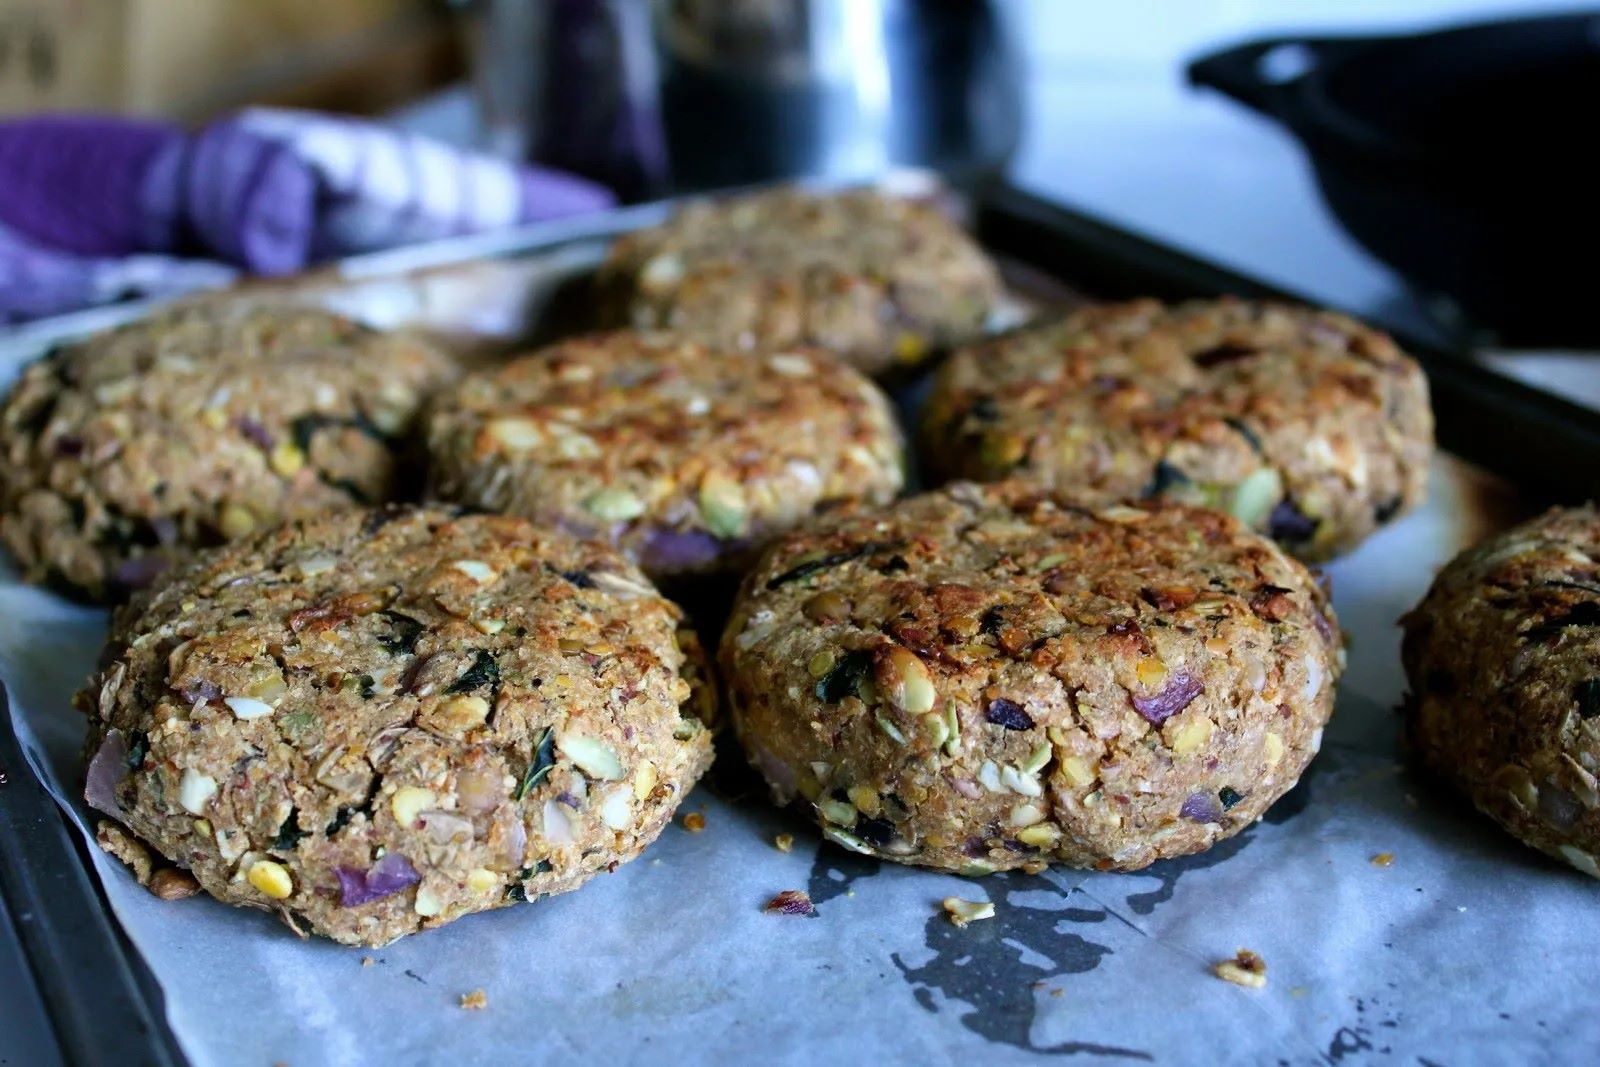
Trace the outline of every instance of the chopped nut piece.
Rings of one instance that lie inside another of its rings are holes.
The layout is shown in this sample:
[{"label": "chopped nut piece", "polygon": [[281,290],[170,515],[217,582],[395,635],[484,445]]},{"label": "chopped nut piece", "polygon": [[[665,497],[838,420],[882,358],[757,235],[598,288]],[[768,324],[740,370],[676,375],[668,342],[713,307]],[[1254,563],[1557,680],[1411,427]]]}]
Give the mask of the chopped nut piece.
[{"label": "chopped nut piece", "polygon": [[778,833],[773,840],[774,846],[781,852],[788,853],[792,851],[795,839],[793,834],[787,833]]},{"label": "chopped nut piece", "polygon": [[264,717],[270,715],[274,710],[272,705],[261,700],[241,696],[225,697],[223,703],[231,710],[238,719],[246,721]]},{"label": "chopped nut piece", "polygon": [[846,792],[851,803],[861,812],[871,817],[876,817],[881,811],[881,801],[876,791],[869,786],[857,785],[849,788]]},{"label": "chopped nut piece", "polygon": [[216,781],[208,776],[187,768],[181,777],[179,788],[179,803],[188,812],[195,815],[201,815],[212,797],[216,794],[218,787]]},{"label": "chopped nut piece", "polygon": [[1008,825],[1015,827],[1030,827],[1040,823],[1046,818],[1046,813],[1036,805],[1029,803],[1021,803],[1012,807],[1007,819]]},{"label": "chopped nut piece", "polygon": [[416,892],[413,907],[416,914],[425,917],[434,917],[442,913],[443,907],[436,894],[426,886],[419,886]]},{"label": "chopped nut piece", "polygon": [[466,880],[468,888],[476,893],[485,893],[497,889],[500,883],[500,878],[493,871],[479,867],[469,872]]},{"label": "chopped nut piece", "polygon": [[811,657],[808,663],[808,673],[814,678],[821,679],[832,671],[836,661],[835,654],[831,650],[825,649]]},{"label": "chopped nut piece", "polygon": [[151,877],[148,888],[158,898],[169,901],[183,899],[195,895],[200,889],[198,881],[188,872],[172,866],[158,871]]},{"label": "chopped nut piece", "polygon": [[457,695],[445,698],[425,719],[424,725],[439,732],[460,735],[484,724],[490,710],[489,702],[483,697],[475,695]]},{"label": "chopped nut piece", "polygon": [[1371,864],[1378,867],[1387,867],[1393,864],[1395,857],[1392,852],[1382,852],[1372,856],[1370,860]]},{"label": "chopped nut piece", "polygon": [[494,580],[497,576],[497,572],[487,564],[477,560],[461,560],[455,562],[451,565],[454,569],[480,584],[486,584]]},{"label": "chopped nut piece", "polygon": [[1283,500],[1283,488],[1281,476],[1275,468],[1263,467],[1246,476],[1233,490],[1227,503],[1227,510],[1248,527],[1259,528],[1265,525],[1273,508]]},{"label": "chopped nut piece", "polygon": [[274,861],[262,859],[252,864],[247,873],[247,879],[252,886],[270,898],[278,900],[286,899],[293,893],[294,887],[291,876],[284,866]]},{"label": "chopped nut piece", "polygon": [[127,865],[140,885],[150,885],[152,878],[152,858],[146,845],[135,838],[120,826],[108,820],[101,820],[97,826],[96,839],[101,848]]},{"label": "chopped nut piece", "polygon": [[604,743],[580,734],[559,734],[556,739],[556,746],[586,774],[593,778],[604,780],[620,780],[624,775],[624,770],[616,753]]},{"label": "chopped nut piece", "polygon": [[878,666],[876,681],[888,702],[909,714],[918,715],[930,711],[936,702],[937,694],[930,675],[925,665],[916,655],[899,646],[892,646],[884,655]]},{"label": "chopped nut piece", "polygon": [[713,471],[702,479],[699,494],[699,506],[707,528],[718,537],[736,537],[744,531],[747,507],[744,491],[740,484],[725,474]]},{"label": "chopped nut piece", "polygon": [[503,417],[490,420],[485,427],[485,432],[493,439],[510,451],[519,452],[533,449],[543,443],[544,436],[537,422],[530,419],[515,417]]},{"label": "chopped nut piece", "polygon": [[805,377],[811,374],[813,369],[812,361],[802,355],[791,353],[780,353],[769,357],[768,364],[780,373],[793,377]]},{"label": "chopped nut piece", "polygon": [[600,805],[602,821],[609,828],[620,831],[628,828],[632,822],[632,788],[619,788],[610,793]]},{"label": "chopped nut piece", "polygon": [[831,798],[824,798],[818,804],[819,811],[828,822],[841,826],[848,827],[853,826],[857,820],[858,811],[852,803]]},{"label": "chopped nut piece", "polygon": [[437,798],[432,791],[418,787],[404,787],[397,790],[391,800],[391,809],[396,820],[402,828],[411,828],[415,826],[418,817],[422,811],[430,809],[435,805]]},{"label": "chopped nut piece", "polygon": [[1055,844],[1060,837],[1061,832],[1057,826],[1047,823],[1040,823],[1025,828],[1016,834],[1016,839],[1024,844],[1039,848],[1047,848]]},{"label": "chopped nut piece", "polygon": [[598,491],[584,500],[583,507],[598,518],[610,522],[626,521],[642,515],[646,509],[645,503],[635,494],[619,488],[609,488]]},{"label": "chopped nut piece", "polygon": [[1600,865],[1593,856],[1570,844],[1561,844],[1558,849],[1564,859],[1575,868],[1592,877],[1600,878]]},{"label": "chopped nut piece", "polygon": [[[827,590],[813,596],[802,605],[802,611],[808,619],[821,625],[842,623],[849,616],[850,604],[842,595],[835,591]],[[825,668],[822,673],[827,673]]]},{"label": "chopped nut piece", "polygon": [[1223,961],[1214,965],[1213,972],[1219,978],[1247,988],[1263,988],[1266,984],[1266,964],[1260,956],[1250,950],[1241,948],[1232,959]]},{"label": "chopped nut piece", "polygon": [[291,478],[304,467],[306,459],[305,453],[289,441],[283,441],[273,448],[269,456],[269,462],[274,472],[285,478]]},{"label": "chopped nut piece", "polygon": [[1097,772],[1086,759],[1075,756],[1063,757],[1058,766],[1059,775],[1073,788],[1081,788],[1091,785],[1097,777]]},{"label": "chopped nut piece", "polygon": [[823,827],[824,836],[850,851],[864,855],[875,855],[874,850],[863,840],[834,826]]},{"label": "chopped nut piece", "polygon": [[1049,743],[1037,745],[1032,749],[1028,757],[1020,766],[1020,770],[1027,775],[1036,775],[1047,765],[1053,755],[1053,750]]},{"label": "chopped nut piece", "polygon": [[704,815],[698,812],[691,812],[684,815],[682,821],[684,829],[692,833],[700,833],[705,829],[706,821]]},{"label": "chopped nut piece", "polygon": [[943,900],[942,905],[951,922],[958,927],[966,927],[970,922],[994,917],[996,913],[993,903],[986,901],[980,902],[970,901],[955,897],[948,897]]},{"label": "chopped nut piece", "polygon": [[1214,731],[1214,723],[1208,717],[1191,713],[1175,725],[1169,725],[1164,731],[1169,746],[1174,754],[1183,755],[1193,752],[1205,745]]},{"label": "chopped nut piece", "polygon": [[764,906],[763,910],[768,913],[814,917],[818,914],[813,902],[806,892],[799,890],[786,890],[779,893]]},{"label": "chopped nut piece", "polygon": [[648,760],[641,762],[634,776],[633,787],[634,797],[642,802],[650,796],[658,780],[658,773],[655,764]]},{"label": "chopped nut piece", "polygon": [[257,524],[257,517],[249,510],[237,504],[227,504],[219,511],[218,528],[226,539],[237,540],[253,532]]},{"label": "chopped nut piece", "polygon": [[1033,797],[1041,796],[1043,792],[1042,784],[1030,773],[1013,766],[1008,765],[999,769],[999,777],[1002,784],[1012,791],[1022,795]]},{"label": "chopped nut piece", "polygon": [[484,989],[480,988],[461,995],[459,1002],[460,1006],[463,1010],[484,1010],[487,1006],[488,1002],[486,993]]}]

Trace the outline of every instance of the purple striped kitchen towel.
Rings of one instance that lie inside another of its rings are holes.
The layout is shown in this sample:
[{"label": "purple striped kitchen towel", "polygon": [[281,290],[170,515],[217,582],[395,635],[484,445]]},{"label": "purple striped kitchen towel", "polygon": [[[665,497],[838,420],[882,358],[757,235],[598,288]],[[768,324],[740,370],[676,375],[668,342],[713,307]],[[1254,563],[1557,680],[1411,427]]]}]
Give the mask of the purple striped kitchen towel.
[{"label": "purple striped kitchen towel", "polygon": [[166,123],[106,117],[51,115],[0,124],[0,323],[51,314],[133,295],[164,294],[226,280],[236,271],[273,275],[292,273],[317,260],[602,209],[615,201],[605,188],[560,172],[498,160],[362,120],[287,110],[254,108],[190,134]]}]

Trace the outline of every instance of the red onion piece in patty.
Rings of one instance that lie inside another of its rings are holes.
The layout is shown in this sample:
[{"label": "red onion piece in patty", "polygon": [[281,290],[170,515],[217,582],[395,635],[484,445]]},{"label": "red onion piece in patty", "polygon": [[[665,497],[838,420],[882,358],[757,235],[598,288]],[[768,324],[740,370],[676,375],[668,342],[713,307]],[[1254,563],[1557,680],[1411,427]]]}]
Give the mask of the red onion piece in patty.
[{"label": "red onion piece in patty", "polygon": [[1186,672],[1179,672],[1171,677],[1161,691],[1152,696],[1146,697],[1130,694],[1133,705],[1140,715],[1153,725],[1159,725],[1188,706],[1203,690],[1203,683]]},{"label": "red onion piece in patty", "polygon": [[656,529],[649,534],[642,548],[640,560],[641,566],[650,570],[677,570],[703,566],[717,559],[723,551],[722,543],[708,532],[695,530],[683,531],[667,529]]},{"label": "red onion piece in patty", "polygon": [[356,906],[393,895],[420,881],[421,877],[407,858],[397,852],[389,852],[365,873],[353,867],[343,866],[336,868],[341,890],[341,906]]},{"label": "red onion piece in patty", "polygon": [[947,776],[946,779],[956,792],[970,800],[978,800],[983,795],[977,783],[970,778]]},{"label": "red onion piece in patty", "polygon": [[475,828],[471,820],[449,812],[438,810],[432,810],[419,813],[418,820],[422,828],[434,843],[443,845],[459,838],[470,840],[475,836]]},{"label": "red onion piece in patty", "polygon": [[753,760],[782,802],[786,803],[794,797],[798,790],[798,779],[795,770],[785,761],[780,759],[759,743],[755,743],[750,747]]},{"label": "red onion piece in patty", "polygon": [[1190,795],[1181,806],[1180,812],[1182,816],[1198,823],[1221,823],[1223,816],[1223,810],[1219,801],[1214,795],[1206,793],[1196,793]]},{"label": "red onion piece in patty", "polygon": [[150,526],[160,545],[170,547],[177,543],[179,535],[177,520],[170,516],[158,516],[150,520]]},{"label": "red onion piece in patty", "polygon": [[223,698],[224,694],[221,688],[208,680],[200,679],[191,682],[179,691],[180,695],[191,705],[203,700],[210,702],[220,702]]},{"label": "red onion piece in patty", "polygon": [[1305,515],[1292,498],[1286,498],[1275,505],[1269,516],[1269,534],[1274,540],[1294,543],[1309,541],[1314,537],[1319,525],[1318,521]]},{"label": "red onion piece in patty", "polygon": [[115,791],[129,772],[127,739],[120,730],[113,729],[108,732],[88,765],[86,776],[85,800],[92,808],[115,817],[120,817],[122,811]]},{"label": "red onion piece in patty", "polygon": [[270,451],[275,447],[276,441],[272,434],[258,421],[247,416],[238,416],[233,421],[235,427],[244,437],[264,450]]},{"label": "red onion piece in patty", "polygon": [[161,555],[149,554],[135,557],[121,561],[113,570],[112,579],[114,583],[128,589],[141,589],[150,584],[169,567],[171,561]]},{"label": "red onion piece in patty", "polygon": [[989,702],[986,712],[987,721],[1010,730],[1025,730],[1033,728],[1035,723],[1020,704],[1005,698],[997,698]]},{"label": "red onion piece in patty", "polygon": [[1561,830],[1569,830],[1577,820],[1580,810],[1579,802],[1571,792],[1548,781],[1539,789],[1538,806],[1543,819],[1548,825]]},{"label": "red onion piece in patty", "polygon": [[494,810],[506,796],[506,790],[501,780],[502,776],[487,770],[469,769],[458,774],[456,790],[462,809],[475,814],[484,814]]}]

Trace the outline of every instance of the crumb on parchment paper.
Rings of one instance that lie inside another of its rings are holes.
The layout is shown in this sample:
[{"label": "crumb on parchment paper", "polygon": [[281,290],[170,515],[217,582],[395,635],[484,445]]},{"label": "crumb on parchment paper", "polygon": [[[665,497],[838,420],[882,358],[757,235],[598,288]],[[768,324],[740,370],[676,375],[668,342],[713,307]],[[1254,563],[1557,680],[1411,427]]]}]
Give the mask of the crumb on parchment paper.
[{"label": "crumb on parchment paper", "polygon": [[459,1001],[460,1007],[464,1010],[483,1010],[487,1007],[488,1001],[485,989],[480,988],[461,995]]},{"label": "crumb on parchment paper", "polygon": [[1389,867],[1394,863],[1395,857],[1394,853],[1390,852],[1380,852],[1370,858],[1371,865],[1378,867]]},{"label": "crumb on parchment paper", "polygon": [[763,909],[767,913],[816,917],[818,913],[813,902],[807,893],[801,890],[786,890],[779,893],[766,903]]},{"label": "crumb on parchment paper", "polygon": [[780,851],[786,853],[791,852],[794,846],[795,839],[793,834],[787,833],[780,833],[774,836],[773,842],[774,846]]},{"label": "crumb on parchment paper", "polygon": [[1266,984],[1266,965],[1262,957],[1248,949],[1240,948],[1232,959],[1223,961],[1214,965],[1213,972],[1217,977],[1246,988],[1263,988]]},{"label": "crumb on parchment paper", "polygon": [[986,901],[980,902],[970,901],[955,897],[948,897],[943,900],[942,905],[950,921],[958,927],[966,927],[970,922],[994,917],[996,913],[993,903]]},{"label": "crumb on parchment paper", "polygon": [[150,892],[160,899],[170,901],[180,900],[196,895],[200,890],[199,883],[190,872],[174,867],[168,867],[155,871],[151,876],[147,886]]},{"label": "crumb on parchment paper", "polygon": [[682,824],[684,829],[692,833],[700,833],[706,828],[706,820],[704,815],[698,812],[691,812],[683,815]]},{"label": "crumb on parchment paper", "polygon": [[153,863],[148,848],[117,824],[108,820],[100,820],[97,825],[96,840],[100,848],[125,864],[141,886],[148,886],[152,877]]}]

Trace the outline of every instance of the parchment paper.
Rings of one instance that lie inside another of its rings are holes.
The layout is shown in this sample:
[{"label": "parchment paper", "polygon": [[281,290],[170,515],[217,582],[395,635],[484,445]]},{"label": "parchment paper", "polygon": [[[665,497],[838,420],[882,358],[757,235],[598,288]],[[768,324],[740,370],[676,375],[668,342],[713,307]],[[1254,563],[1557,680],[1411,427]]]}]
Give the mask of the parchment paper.
[{"label": "parchment paper", "polygon": [[[1458,800],[1417,779],[1398,762],[1398,617],[1421,596],[1438,565],[1462,546],[1517,518],[1520,505],[1485,476],[1445,457],[1435,467],[1430,503],[1329,568],[1351,661],[1322,751],[1304,781],[1255,826],[1206,853],[1128,875],[1066,871],[965,880],[866,859],[821,842],[812,827],[753,796],[731,799],[702,785],[684,805],[707,819],[698,835],[675,823],[643,857],[569,895],[465,919],[374,952],[297,939],[270,917],[200,898],[164,903],[141,888],[118,862],[91,848],[114,911],[162,985],[173,1031],[194,1064],[349,1064],[796,1063],[1010,1064],[1048,1056],[1175,1063],[1475,1063],[1600,1062],[1600,1014],[1594,1010],[1594,951],[1600,940],[1600,886],[1518,844]],[[68,701],[95,662],[106,617],[25,585],[0,561],[0,675],[33,767],[91,839],[93,817],[80,802],[83,722]],[[484,301],[483,286],[404,286],[392,318],[517,324],[529,303],[524,276],[509,267],[505,301]],[[1266,958],[1268,986],[1250,991],[1216,979],[1209,968],[1244,946]],[[948,895],[994,902],[997,916],[958,930],[938,904]],[[816,919],[763,914],[763,904],[784,889],[807,889],[820,910]],[[467,1012],[458,998],[481,988],[488,1007]],[[0,389],[19,362],[0,353]],[[797,838],[788,855],[771,843],[784,830]]]},{"label": "parchment paper", "polygon": [[[1592,1062],[1600,1044],[1592,981],[1600,915],[1594,882],[1543,858],[1397,765],[1397,616],[1419,597],[1439,561],[1504,518],[1491,485],[1455,462],[1440,463],[1428,511],[1404,519],[1331,568],[1336,606],[1350,636],[1350,665],[1324,748],[1306,779],[1256,826],[1206,853],[1129,875],[1065,871],[961,880],[844,853],[757,797],[729,802],[700,787],[682,809],[705,812],[702,834],[673,825],[642,858],[572,894],[467,919],[374,952],[297,939],[271,918],[197,898],[169,904],[150,895],[113,859],[93,850],[114,911],[162,984],[173,1029],[194,1064],[349,1064],[645,1062],[1005,1064],[1041,1054],[1165,1062]],[[67,702],[96,657],[105,617],[25,586],[0,575],[0,669],[33,764],[84,832],[93,833],[78,793],[82,720]],[[1213,978],[1208,967],[1245,946],[1263,955],[1269,967],[1267,988],[1249,991]],[[995,902],[997,917],[958,930],[938,905],[948,895]],[[780,889],[808,889],[820,911],[814,919],[763,914],[762,905]],[[488,1008],[463,1011],[458,997],[481,987]],[[798,839],[790,855],[773,848],[772,835],[787,829]]]}]

